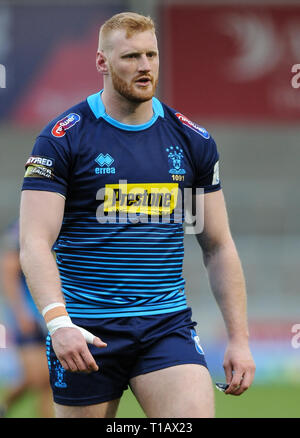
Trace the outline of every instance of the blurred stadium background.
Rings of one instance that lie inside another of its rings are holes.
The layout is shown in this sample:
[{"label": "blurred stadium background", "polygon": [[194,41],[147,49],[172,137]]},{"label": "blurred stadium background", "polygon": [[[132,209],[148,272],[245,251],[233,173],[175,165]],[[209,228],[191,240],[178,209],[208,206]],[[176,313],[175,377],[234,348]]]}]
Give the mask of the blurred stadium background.
[{"label": "blurred stadium background", "polygon": [[[292,326],[300,323],[299,298],[300,198],[298,187],[300,154],[300,89],[292,87],[292,66],[300,62],[300,1],[244,1],[114,0],[13,0],[0,2],[0,62],[6,69],[6,88],[0,88],[0,232],[4,231],[7,226],[18,214],[20,193],[25,161],[30,153],[35,138],[45,123],[65,109],[102,87],[102,82],[95,69],[95,57],[98,29],[102,22],[114,13],[129,10],[151,15],[157,23],[161,56],[161,78],[157,96],[210,131],[218,145],[221,158],[221,175],[233,234],[243,263],[248,288],[248,308],[252,350],[257,366],[255,383],[243,397],[235,398],[216,393],[217,417],[300,417],[300,348],[292,347]],[[210,291],[200,251],[194,236],[185,235],[186,252],[184,268],[187,285],[187,295],[198,325],[198,332],[207,357],[213,380],[224,380],[222,362],[226,339],[222,318]],[[2,293],[0,293],[0,323],[7,328],[7,348],[0,348],[0,386],[4,391],[7,386],[16,384],[22,373],[14,346],[10,339],[10,323]],[[119,416],[136,417],[143,415],[128,390],[119,410]],[[15,416],[34,416],[34,394],[30,394],[16,407]]]}]

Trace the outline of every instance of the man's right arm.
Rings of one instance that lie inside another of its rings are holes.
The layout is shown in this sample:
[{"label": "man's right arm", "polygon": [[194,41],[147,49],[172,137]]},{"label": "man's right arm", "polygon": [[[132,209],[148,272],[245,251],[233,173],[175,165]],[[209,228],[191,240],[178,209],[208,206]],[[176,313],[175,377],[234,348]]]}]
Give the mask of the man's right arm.
[{"label": "man's right arm", "polygon": [[20,262],[33,298],[40,312],[50,303],[59,302],[64,303],[64,299],[62,294],[59,274],[55,259],[52,253],[52,247],[60,231],[63,217],[65,201],[63,197],[53,192],[49,192],[29,190],[22,191],[20,211]]},{"label": "man's right arm", "polygon": [[[40,312],[48,306],[55,303],[60,303],[63,310],[64,301],[58,269],[52,251],[53,245],[59,234],[63,218],[65,201],[59,193],[35,190],[24,190],[21,197],[20,216],[20,262],[33,298]],[[86,339],[77,326],[71,327],[67,325],[56,329],[51,337],[54,350],[63,367],[70,371],[80,372],[97,371],[98,367],[87,347]],[[99,347],[107,346],[99,338],[94,337],[93,344]]]}]

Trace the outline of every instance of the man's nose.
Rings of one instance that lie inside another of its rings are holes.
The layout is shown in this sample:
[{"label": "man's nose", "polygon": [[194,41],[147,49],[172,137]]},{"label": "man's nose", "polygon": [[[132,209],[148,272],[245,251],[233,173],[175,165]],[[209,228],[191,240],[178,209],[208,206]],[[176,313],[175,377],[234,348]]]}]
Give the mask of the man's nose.
[{"label": "man's nose", "polygon": [[139,71],[149,71],[151,70],[151,66],[147,56],[143,54],[140,58],[140,60],[138,68]]}]

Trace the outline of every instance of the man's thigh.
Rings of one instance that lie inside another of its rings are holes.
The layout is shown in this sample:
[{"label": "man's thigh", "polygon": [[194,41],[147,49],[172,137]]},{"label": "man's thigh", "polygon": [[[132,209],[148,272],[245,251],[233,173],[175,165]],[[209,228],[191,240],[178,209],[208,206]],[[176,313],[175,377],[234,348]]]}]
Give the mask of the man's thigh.
[{"label": "man's thigh", "polygon": [[199,418],[201,417],[210,418],[214,417],[214,396],[212,382],[209,372],[205,366],[194,364],[183,364],[162,369],[133,377],[130,381],[131,388],[147,417],[158,418]]},{"label": "man's thigh", "polygon": [[117,411],[119,405],[120,399],[117,399],[102,403],[86,406],[70,406],[54,403],[55,410],[55,417],[58,418],[115,418]]}]

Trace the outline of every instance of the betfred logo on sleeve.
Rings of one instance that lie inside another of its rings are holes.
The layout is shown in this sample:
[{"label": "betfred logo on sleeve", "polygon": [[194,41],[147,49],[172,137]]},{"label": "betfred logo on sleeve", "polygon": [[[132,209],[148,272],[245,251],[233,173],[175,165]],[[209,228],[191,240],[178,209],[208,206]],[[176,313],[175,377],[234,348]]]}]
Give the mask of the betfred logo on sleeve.
[{"label": "betfred logo on sleeve", "polygon": [[176,114],[175,114],[180,121],[185,125],[199,134],[206,139],[210,138],[210,134],[202,127],[188,119],[187,117],[182,114],[177,112]]},{"label": "betfred logo on sleeve", "polygon": [[78,114],[74,113],[70,113],[62,119],[59,120],[52,129],[51,132],[54,137],[63,137],[68,129],[69,129],[75,125],[80,120],[80,116]]},{"label": "betfred logo on sleeve", "polygon": [[54,161],[53,159],[39,156],[31,156],[27,161],[25,167],[27,167],[30,165],[41,165],[46,166],[50,168],[53,167]]}]

